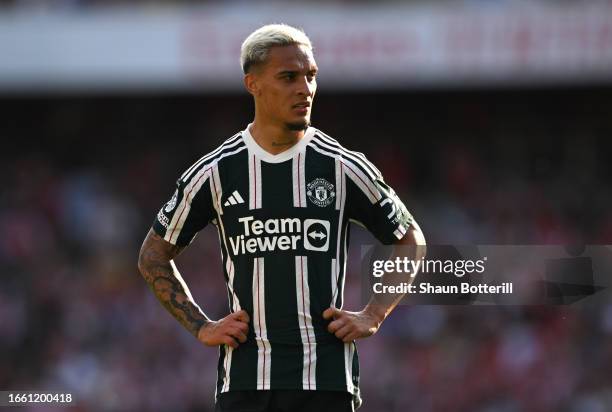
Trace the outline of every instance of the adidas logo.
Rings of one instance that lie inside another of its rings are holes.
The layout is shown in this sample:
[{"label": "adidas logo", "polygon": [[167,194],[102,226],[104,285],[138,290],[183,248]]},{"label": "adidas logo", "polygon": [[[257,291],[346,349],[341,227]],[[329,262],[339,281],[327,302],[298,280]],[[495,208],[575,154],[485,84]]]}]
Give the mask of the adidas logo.
[{"label": "adidas logo", "polygon": [[243,199],[236,189],[229,197],[224,204],[224,206],[236,205],[237,204],[245,203]]}]

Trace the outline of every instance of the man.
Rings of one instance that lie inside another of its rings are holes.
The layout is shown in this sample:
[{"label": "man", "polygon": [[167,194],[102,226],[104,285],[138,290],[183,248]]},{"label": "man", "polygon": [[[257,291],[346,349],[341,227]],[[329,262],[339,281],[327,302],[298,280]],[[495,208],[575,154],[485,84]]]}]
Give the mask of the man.
[{"label": "man", "polygon": [[[142,246],[139,262],[140,271],[166,309],[204,344],[220,348],[216,394],[218,411],[313,411],[351,411],[360,405],[357,353],[354,340],[372,335],[397,303],[397,299],[387,303],[372,302],[359,312],[342,311],[345,268],[350,220],[363,225],[385,244],[425,245],[423,235],[404,205],[384,182],[380,173],[362,154],[346,150],[336,141],[310,125],[310,116],[316,88],[317,67],[309,40],[303,32],[287,25],[269,25],[256,30],[244,41],[241,51],[244,85],[255,101],[255,119],[251,124],[186,170],[179,178],[173,197],[160,211]],[[218,228],[231,314],[217,321],[210,320],[193,300],[173,261],[209,221]]]}]

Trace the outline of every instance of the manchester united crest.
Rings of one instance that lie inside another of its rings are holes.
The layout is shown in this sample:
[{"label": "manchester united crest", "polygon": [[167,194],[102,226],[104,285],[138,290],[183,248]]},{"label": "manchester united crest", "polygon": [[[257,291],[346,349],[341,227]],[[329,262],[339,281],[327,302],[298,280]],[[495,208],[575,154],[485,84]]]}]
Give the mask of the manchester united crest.
[{"label": "manchester united crest", "polygon": [[316,205],[320,207],[325,207],[331,204],[335,199],[336,195],[334,189],[334,185],[330,183],[326,180],[322,178],[317,178],[307,184],[307,195],[311,202]]},{"label": "manchester united crest", "polygon": [[168,203],[166,204],[164,209],[166,213],[168,213],[172,211],[175,208],[177,201],[178,190],[176,190]]}]

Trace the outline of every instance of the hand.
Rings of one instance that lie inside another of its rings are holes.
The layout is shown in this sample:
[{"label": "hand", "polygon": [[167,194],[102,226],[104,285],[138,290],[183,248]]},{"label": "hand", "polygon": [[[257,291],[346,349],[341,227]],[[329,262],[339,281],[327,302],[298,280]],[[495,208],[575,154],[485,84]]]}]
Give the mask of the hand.
[{"label": "hand", "polygon": [[229,315],[218,321],[210,321],[203,325],[198,332],[198,340],[208,346],[217,346],[225,344],[230,346],[235,349],[239,346],[239,342],[242,343],[246,342],[249,328],[248,324],[249,317],[246,311],[240,310]]},{"label": "hand", "polygon": [[344,342],[347,343],[359,338],[369,337],[377,331],[382,321],[379,316],[366,310],[358,312],[353,312],[341,310],[333,307],[330,307],[323,312],[323,318],[327,320],[333,319],[328,326],[328,331]]}]

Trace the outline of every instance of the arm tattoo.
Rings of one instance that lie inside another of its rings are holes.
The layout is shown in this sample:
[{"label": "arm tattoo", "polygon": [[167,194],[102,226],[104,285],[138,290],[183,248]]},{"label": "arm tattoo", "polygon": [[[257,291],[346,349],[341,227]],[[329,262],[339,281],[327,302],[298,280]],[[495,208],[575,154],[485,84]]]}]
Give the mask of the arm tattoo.
[{"label": "arm tattoo", "polygon": [[178,271],[170,261],[180,253],[183,248],[169,244],[151,230],[143,244],[139,259],[139,270],[160,302],[180,323],[196,337],[202,325],[210,321],[194,301],[188,288]]}]

